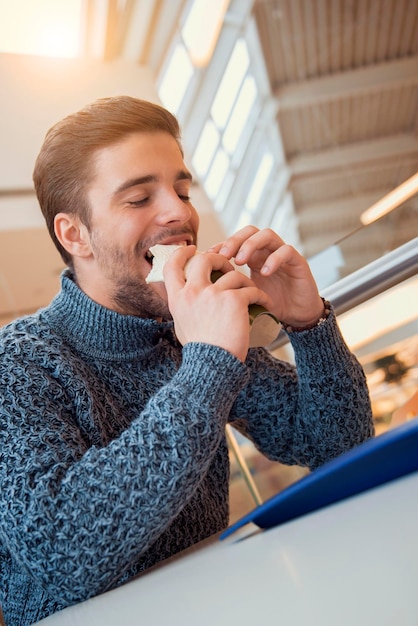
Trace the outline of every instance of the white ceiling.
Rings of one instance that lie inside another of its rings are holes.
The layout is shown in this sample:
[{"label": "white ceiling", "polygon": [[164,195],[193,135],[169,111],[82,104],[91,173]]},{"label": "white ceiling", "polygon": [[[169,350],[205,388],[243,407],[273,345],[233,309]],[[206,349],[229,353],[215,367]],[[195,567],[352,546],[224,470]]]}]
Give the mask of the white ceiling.
[{"label": "white ceiling", "polygon": [[285,151],[292,173],[290,185],[306,254],[313,254],[358,227],[360,213],[378,199],[418,171],[418,1],[407,0],[258,0],[254,9],[272,90],[279,103],[278,116]]}]

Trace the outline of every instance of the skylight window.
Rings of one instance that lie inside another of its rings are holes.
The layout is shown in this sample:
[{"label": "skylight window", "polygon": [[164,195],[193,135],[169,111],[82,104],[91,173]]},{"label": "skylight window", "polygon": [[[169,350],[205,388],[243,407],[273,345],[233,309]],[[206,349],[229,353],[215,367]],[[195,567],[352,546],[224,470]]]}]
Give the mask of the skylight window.
[{"label": "skylight window", "polygon": [[257,97],[257,88],[253,76],[247,76],[231,114],[230,119],[223,135],[223,145],[226,151],[231,154],[235,151],[241,136],[248,122],[249,116]]},{"label": "skylight window", "polygon": [[197,147],[192,160],[193,165],[198,176],[203,178],[207,174],[209,167],[219,143],[220,134],[213,122],[209,120],[206,122]]},{"label": "skylight window", "polygon": [[205,182],[205,188],[211,200],[215,198],[221,186],[229,167],[229,160],[225,152],[221,149],[219,149],[212,164],[211,168]]},{"label": "skylight window", "polygon": [[[237,0],[188,0],[179,22],[181,27],[174,36],[177,43],[171,47],[169,60],[162,68],[159,94],[163,104],[177,115],[181,123],[185,152],[190,159],[195,173],[228,232],[240,225],[252,223],[261,228],[270,225],[274,208],[274,177],[281,145],[275,131],[274,111],[269,106],[269,88],[267,74],[258,62],[259,44],[253,18],[248,16],[248,4]],[[214,14],[218,9],[223,16],[217,23],[216,44],[204,62],[199,61],[194,54],[203,42],[203,36],[196,33],[211,29],[208,17],[203,19],[201,11],[207,10]],[[266,188],[271,190],[270,198],[266,197]]]},{"label": "skylight window", "polygon": [[158,90],[159,96],[164,105],[175,115],[178,111],[194,72],[194,67],[183,44],[179,43],[175,46],[161,80]]},{"label": "skylight window", "polygon": [[211,109],[211,115],[219,129],[223,129],[227,121],[237,95],[248,68],[249,62],[249,56],[247,47],[244,41],[241,39],[236,43],[230,59],[220,84]]},{"label": "skylight window", "polygon": [[222,25],[224,16],[230,0],[194,0],[187,17],[181,32],[183,39],[188,50],[191,61],[197,67],[203,67],[208,64],[212,56]]},{"label": "skylight window", "polygon": [[272,171],[274,161],[272,153],[268,152],[263,155],[249,192],[246,204],[246,208],[252,213],[257,209],[263,191]]}]

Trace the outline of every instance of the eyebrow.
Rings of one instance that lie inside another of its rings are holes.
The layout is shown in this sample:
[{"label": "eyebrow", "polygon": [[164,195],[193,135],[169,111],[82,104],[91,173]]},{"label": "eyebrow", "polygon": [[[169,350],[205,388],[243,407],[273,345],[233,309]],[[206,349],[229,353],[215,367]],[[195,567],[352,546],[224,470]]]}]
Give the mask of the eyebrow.
[{"label": "eyebrow", "polygon": [[[123,182],[114,192],[115,196],[133,187],[145,184],[154,183],[158,182],[159,179],[158,176],[150,174],[140,177],[133,178]],[[188,180],[192,183],[192,176],[190,172],[186,170],[180,170],[175,177],[175,182],[182,180]]]}]

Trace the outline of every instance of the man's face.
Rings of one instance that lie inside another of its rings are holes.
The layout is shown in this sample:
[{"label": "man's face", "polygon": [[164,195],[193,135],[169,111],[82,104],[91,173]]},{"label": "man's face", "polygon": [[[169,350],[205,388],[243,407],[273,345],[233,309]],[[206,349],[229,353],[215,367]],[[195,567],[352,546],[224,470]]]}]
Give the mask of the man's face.
[{"label": "man's face", "polygon": [[191,180],[190,174],[185,166],[178,144],[172,136],[165,132],[149,133],[138,132],[128,136],[120,142],[99,151],[94,160],[95,176],[87,194],[91,215],[89,235],[92,254],[89,258],[87,271],[82,271],[81,287],[96,301],[121,313],[156,318],[170,319],[164,283],[146,284],[145,279],[152,266],[146,252],[156,243],[197,243],[198,216],[189,199]]}]

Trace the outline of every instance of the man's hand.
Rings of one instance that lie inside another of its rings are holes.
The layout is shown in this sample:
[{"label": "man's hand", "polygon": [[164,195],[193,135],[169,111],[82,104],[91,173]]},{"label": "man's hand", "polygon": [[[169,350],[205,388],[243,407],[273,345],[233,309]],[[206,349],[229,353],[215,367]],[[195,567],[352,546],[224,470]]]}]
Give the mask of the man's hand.
[{"label": "man's hand", "polygon": [[[168,305],[173,318],[177,337],[183,345],[189,342],[202,342],[222,347],[244,362],[249,346],[249,327],[248,306],[253,303],[258,303],[270,309],[272,305],[270,298],[246,275],[234,269],[225,256],[215,253],[206,253],[195,255],[196,250],[195,246],[187,246],[175,251],[166,264],[164,270],[164,277],[168,300]],[[215,283],[211,281],[211,272],[217,270],[223,274]],[[189,260],[186,281],[184,267]]]},{"label": "man's hand", "polygon": [[268,310],[280,320],[291,326],[302,327],[315,323],[323,314],[324,306],[318,292],[317,286],[313,277],[306,259],[298,253],[296,249],[286,243],[271,229],[260,230],[253,226],[247,226],[228,238],[224,241],[210,248],[209,252],[216,252],[235,262],[237,266],[247,265],[251,271],[251,277],[255,285],[265,293],[269,295],[273,304]]}]

